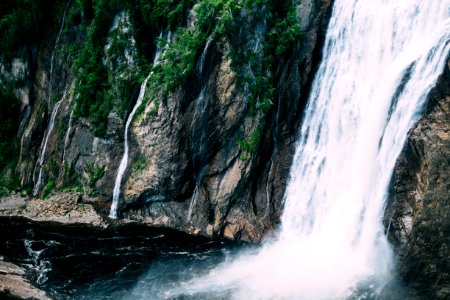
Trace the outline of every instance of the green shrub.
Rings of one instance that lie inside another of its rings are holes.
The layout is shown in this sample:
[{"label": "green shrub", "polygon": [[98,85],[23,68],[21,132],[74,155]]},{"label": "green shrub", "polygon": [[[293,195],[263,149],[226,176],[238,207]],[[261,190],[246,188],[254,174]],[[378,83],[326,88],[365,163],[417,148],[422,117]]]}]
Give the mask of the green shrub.
[{"label": "green shrub", "polygon": [[146,166],[147,168],[148,163],[145,159],[141,159],[137,161],[136,161],[133,166],[133,170],[136,172],[139,172],[145,170]]},{"label": "green shrub", "polygon": [[16,137],[19,125],[20,102],[12,93],[9,89],[1,89],[0,92],[0,162],[0,172],[7,165],[12,161],[17,161],[18,155]]},{"label": "green shrub", "polygon": [[285,54],[291,48],[295,41],[301,37],[301,29],[297,19],[297,15],[295,6],[291,6],[285,15],[274,18],[274,24],[268,35],[269,40],[270,50],[274,52],[275,56],[279,57]]},{"label": "green shrub", "polygon": [[240,147],[242,151],[241,160],[246,160],[248,156],[249,155],[255,153],[259,146],[261,138],[261,130],[258,126],[247,139],[243,137],[239,138],[238,138],[237,142]]},{"label": "green shrub", "polygon": [[3,0],[0,6],[0,32],[2,32],[2,41],[0,44],[0,52],[8,60],[14,56],[17,50],[33,43],[40,41],[48,23],[52,20],[50,15],[53,10],[52,8],[56,0]]}]

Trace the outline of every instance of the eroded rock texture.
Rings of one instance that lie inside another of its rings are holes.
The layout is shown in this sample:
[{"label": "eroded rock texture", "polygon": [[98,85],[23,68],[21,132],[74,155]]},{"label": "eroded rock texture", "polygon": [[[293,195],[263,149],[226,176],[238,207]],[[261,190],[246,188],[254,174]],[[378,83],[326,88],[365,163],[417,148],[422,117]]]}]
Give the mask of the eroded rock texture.
[{"label": "eroded rock texture", "polygon": [[[271,67],[259,66],[263,70],[256,74],[250,58],[263,65],[269,32],[267,7],[259,4],[243,9],[235,16],[240,26],[232,36],[213,34],[207,39],[187,80],[164,96],[151,88],[159,85],[149,79],[144,110],[133,119],[128,135],[130,143],[128,165],[122,180],[118,214],[120,219],[135,220],[153,225],[166,226],[197,234],[253,241],[258,241],[277,226],[282,211],[283,197],[302,113],[320,56],[332,5],[332,0],[300,1],[293,5],[301,30],[301,36],[286,53],[273,61]],[[99,92],[95,97],[106,97],[101,101],[114,107],[108,112],[106,126],[100,135],[93,119],[76,112],[76,103],[83,103],[78,85],[85,66],[73,67],[77,53],[72,47],[83,44],[89,38],[78,24],[83,21],[91,30],[95,27],[87,20],[89,16],[73,10],[73,3],[54,5],[64,13],[58,15],[56,24],[48,23],[41,42],[25,55],[18,53],[12,64],[2,63],[1,82],[14,82],[15,91],[22,101],[18,161],[14,168],[22,186],[30,188],[34,197],[46,197],[67,191],[80,192],[95,198],[96,208],[105,216],[109,213],[115,180],[124,149],[124,126],[140,88],[135,75],[149,74],[142,61],[142,43],[154,44],[160,33],[154,28],[149,32],[135,31],[136,16],[126,10],[110,16],[100,54],[102,67],[106,73],[103,84],[92,88],[109,87],[109,98]],[[260,107],[262,100],[252,98],[251,84],[267,77],[274,88],[273,96],[264,109]],[[186,26],[191,28],[197,19],[192,9]],[[91,106],[90,114],[97,114],[102,107]]]},{"label": "eroded rock texture", "polygon": [[450,295],[450,60],[447,65],[435,88],[431,91],[426,113],[411,131],[405,148],[398,160],[395,169],[390,199],[386,212],[386,224],[389,233],[389,237],[395,248],[399,260],[400,274],[410,286],[415,288],[421,295],[431,298],[448,299]]}]

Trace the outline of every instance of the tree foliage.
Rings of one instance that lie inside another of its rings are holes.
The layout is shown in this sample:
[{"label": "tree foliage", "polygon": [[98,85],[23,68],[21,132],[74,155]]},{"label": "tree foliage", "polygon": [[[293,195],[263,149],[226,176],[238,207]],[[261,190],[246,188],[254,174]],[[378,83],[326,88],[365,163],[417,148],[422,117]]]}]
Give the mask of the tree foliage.
[{"label": "tree foliage", "polygon": [[0,32],[2,32],[2,41],[0,44],[0,52],[9,59],[22,47],[38,42],[41,38],[46,29],[48,23],[52,20],[51,15],[53,11],[53,6],[56,0],[2,0],[0,4]]},{"label": "tree foliage", "polygon": [[17,156],[16,145],[15,140],[19,124],[20,103],[17,99],[11,92],[6,89],[2,89],[0,92],[0,160],[0,170],[4,168],[7,164],[13,160],[12,158]]}]

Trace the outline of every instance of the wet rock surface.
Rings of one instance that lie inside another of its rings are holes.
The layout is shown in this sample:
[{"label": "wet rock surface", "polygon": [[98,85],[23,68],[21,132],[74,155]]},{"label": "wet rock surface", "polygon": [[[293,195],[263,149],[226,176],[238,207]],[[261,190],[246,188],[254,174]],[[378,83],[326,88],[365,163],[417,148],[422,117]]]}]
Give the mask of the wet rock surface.
[{"label": "wet rock surface", "polygon": [[33,286],[25,277],[25,270],[22,268],[12,263],[4,261],[2,256],[0,259],[0,299],[22,299],[45,300],[50,300],[50,299],[45,292]]},{"label": "wet rock surface", "polygon": [[[196,237],[173,230],[161,228],[151,228],[137,223],[103,229],[81,224],[62,225],[51,222],[36,222],[16,217],[0,217],[0,225],[3,231],[0,247],[0,255],[12,263],[0,261],[0,299],[26,299],[95,299],[168,299],[165,295],[169,289],[175,289],[183,281],[194,277],[196,272],[205,272],[218,264],[237,246],[223,241],[212,241],[206,238]],[[143,285],[142,290],[136,289],[136,285]],[[30,282],[46,293],[32,287]]]},{"label": "wet rock surface", "polygon": [[[284,190],[287,182],[301,115],[319,59],[332,2],[327,0],[304,4],[298,8],[303,14],[304,37],[299,46],[292,50],[292,55],[280,62],[276,76],[278,94],[272,110],[266,118],[256,116],[249,118],[247,114],[248,96],[239,86],[239,78],[231,66],[230,45],[223,39],[213,39],[205,48],[201,58],[203,72],[197,74],[196,83],[179,89],[155,110],[154,114],[135,123],[131,130],[131,164],[128,168],[124,185],[124,198],[120,203],[121,217],[149,224],[173,227],[190,233],[211,236],[225,236],[231,240],[259,241],[267,233],[277,227],[282,210]],[[262,49],[252,45],[265,34],[266,27],[262,24],[251,25],[249,21],[237,38],[244,48],[253,49],[255,56],[261,55]],[[261,142],[253,154],[243,153],[237,141],[243,136],[249,136],[261,128]],[[146,165],[142,170],[132,166],[138,160]],[[151,103],[148,109],[155,109]]]},{"label": "wet rock surface", "polygon": [[394,246],[399,261],[400,275],[408,284],[428,299],[448,299],[450,295],[450,222],[450,91],[450,61],[448,61],[446,68],[437,85],[431,92],[426,113],[411,131],[405,148],[398,160],[395,169],[390,197],[385,216],[385,223],[390,239]]}]

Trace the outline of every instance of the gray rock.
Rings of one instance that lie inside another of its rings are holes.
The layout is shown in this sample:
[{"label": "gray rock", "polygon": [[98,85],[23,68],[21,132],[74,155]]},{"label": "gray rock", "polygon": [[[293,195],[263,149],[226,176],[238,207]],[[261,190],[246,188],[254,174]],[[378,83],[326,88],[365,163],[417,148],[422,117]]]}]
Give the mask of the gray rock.
[{"label": "gray rock", "polygon": [[46,300],[52,299],[43,291],[37,288],[30,284],[28,280],[24,278],[25,273],[24,269],[18,266],[8,262],[3,261],[3,259],[0,259],[0,298],[13,299],[23,299]]}]

